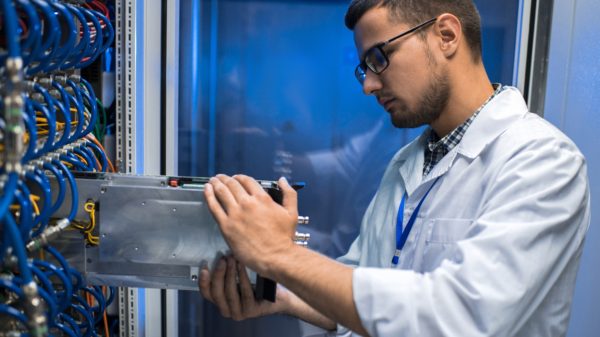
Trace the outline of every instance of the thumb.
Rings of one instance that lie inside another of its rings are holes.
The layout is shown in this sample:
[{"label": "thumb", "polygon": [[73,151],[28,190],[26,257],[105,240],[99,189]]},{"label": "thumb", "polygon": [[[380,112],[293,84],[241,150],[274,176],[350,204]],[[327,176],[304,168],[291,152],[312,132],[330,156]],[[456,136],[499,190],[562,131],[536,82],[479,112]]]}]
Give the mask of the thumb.
[{"label": "thumb", "polygon": [[285,177],[281,177],[278,182],[279,189],[280,188],[283,194],[282,205],[288,212],[295,214],[297,213],[297,192],[289,184]]}]

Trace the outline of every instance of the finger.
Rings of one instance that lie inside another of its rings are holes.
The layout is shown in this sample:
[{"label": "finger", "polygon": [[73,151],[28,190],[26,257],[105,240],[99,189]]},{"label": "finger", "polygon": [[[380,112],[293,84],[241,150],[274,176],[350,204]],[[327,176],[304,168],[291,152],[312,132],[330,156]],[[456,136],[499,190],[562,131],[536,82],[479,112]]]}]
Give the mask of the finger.
[{"label": "finger", "polygon": [[228,188],[230,193],[236,201],[238,203],[248,197],[248,193],[242,185],[235,178],[220,174],[215,177]]},{"label": "finger", "polygon": [[282,191],[283,195],[282,206],[289,212],[294,214],[297,213],[297,192],[289,184],[285,177],[281,177],[278,182],[278,186]]},{"label": "finger", "polygon": [[236,262],[230,255],[227,259],[227,271],[225,275],[225,294],[228,304],[230,310],[231,316],[234,320],[241,320],[242,318],[240,298],[237,285],[237,277]]},{"label": "finger", "polygon": [[243,264],[238,262],[237,266],[238,270],[240,290],[241,299],[242,303],[242,308],[246,310],[254,306],[255,304],[255,299],[254,294],[251,283],[245,268]]},{"label": "finger", "polygon": [[237,204],[236,198],[234,196],[231,189],[226,182],[234,179],[222,174],[220,174],[211,178],[208,182],[212,185],[215,195],[225,210],[226,212]]},{"label": "finger", "polygon": [[200,277],[198,281],[199,288],[201,293],[203,297],[204,298],[209,301],[214,303],[214,301],[211,295],[210,288],[211,281],[210,280],[210,273],[207,267],[205,265],[200,272]]},{"label": "finger", "polygon": [[251,177],[244,175],[235,175],[233,178],[240,183],[241,186],[246,190],[248,194],[253,195],[258,195],[262,193],[266,193],[262,187],[256,180]]},{"label": "finger", "polygon": [[213,186],[209,183],[204,185],[204,194],[207,205],[211,213],[215,219],[219,223],[223,223],[227,220],[227,215],[225,211],[217,199],[215,195]]},{"label": "finger", "polygon": [[211,290],[211,294],[215,304],[219,309],[222,315],[227,318],[231,317],[231,312],[228,305],[224,292],[224,279],[226,271],[226,262],[224,258],[221,258],[213,272],[210,288]]}]

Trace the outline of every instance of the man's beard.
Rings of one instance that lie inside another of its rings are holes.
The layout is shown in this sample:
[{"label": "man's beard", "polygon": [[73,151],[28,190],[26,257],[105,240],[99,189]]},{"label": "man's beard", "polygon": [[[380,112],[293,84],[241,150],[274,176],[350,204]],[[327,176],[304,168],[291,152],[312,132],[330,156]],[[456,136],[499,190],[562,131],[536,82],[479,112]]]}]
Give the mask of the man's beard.
[{"label": "man's beard", "polygon": [[428,50],[429,63],[433,71],[429,83],[422,96],[416,110],[412,110],[403,102],[398,100],[399,107],[391,116],[392,123],[395,127],[402,128],[414,128],[429,124],[438,119],[448,102],[450,94],[450,88],[448,76],[446,69],[441,69],[437,70],[437,64]]}]

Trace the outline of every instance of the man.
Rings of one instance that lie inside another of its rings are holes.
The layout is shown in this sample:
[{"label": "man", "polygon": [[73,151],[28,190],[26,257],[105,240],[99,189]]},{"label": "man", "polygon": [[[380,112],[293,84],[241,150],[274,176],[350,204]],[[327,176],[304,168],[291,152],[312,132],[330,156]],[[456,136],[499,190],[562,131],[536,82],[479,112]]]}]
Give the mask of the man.
[{"label": "man", "polygon": [[[234,255],[221,261],[214,271],[202,270],[200,284],[203,295],[216,304],[224,315],[237,320],[277,312],[288,313],[332,331],[337,328],[340,335],[408,336],[565,336],[576,274],[589,221],[589,194],[585,159],[568,137],[528,110],[518,90],[491,84],[481,61],[480,20],[472,1],[352,0],[346,16],[346,25],[354,31],[355,42],[361,62],[355,73],[366,94],[375,96],[397,127],[416,127],[427,123],[431,128],[397,153],[388,166],[378,190],[364,216],[359,235],[346,255],[336,262],[292,243],[297,217],[296,195],[284,179],[278,181],[284,195],[283,206],[276,205],[254,180],[246,176],[214,176],[206,186],[205,197]],[[290,291],[282,291],[274,305],[255,301],[244,269],[244,265],[284,285]]]}]

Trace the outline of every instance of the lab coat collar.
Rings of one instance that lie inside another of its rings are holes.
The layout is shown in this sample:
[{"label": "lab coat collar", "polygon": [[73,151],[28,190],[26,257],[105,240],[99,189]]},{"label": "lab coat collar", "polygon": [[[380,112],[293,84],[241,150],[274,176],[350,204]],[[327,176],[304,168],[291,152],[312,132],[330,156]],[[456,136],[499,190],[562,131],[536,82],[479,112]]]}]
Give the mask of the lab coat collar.
[{"label": "lab coat collar", "polygon": [[521,94],[517,88],[511,87],[505,87],[500,93],[485,106],[466,132],[461,143],[456,147],[459,154],[472,159],[476,158],[485,148],[489,144],[499,136],[513,123],[518,119],[523,118],[528,112],[528,108]]},{"label": "lab coat collar", "polygon": [[424,152],[429,132],[429,128],[419,137],[408,145],[405,149],[405,151],[401,151],[392,159],[399,167],[399,172],[405,188],[406,193],[410,196],[415,189],[420,185],[423,177],[422,175],[424,162]]},{"label": "lab coat collar", "polygon": [[524,117],[528,110],[527,106],[520,92],[516,88],[507,86],[483,108],[467,130],[460,143],[441,160],[423,180],[424,151],[430,129],[426,130],[422,135],[407,146],[404,150],[397,153],[393,160],[399,167],[399,173],[404,183],[405,191],[409,196],[421,185],[444,175],[451,167],[458,155],[473,159],[479,156],[486,146],[503,133],[519,116]]}]

